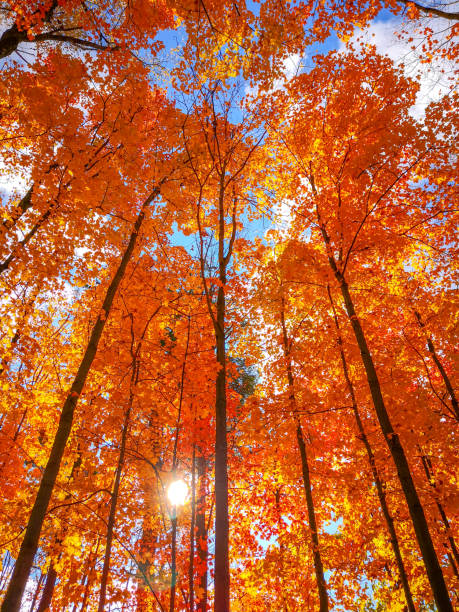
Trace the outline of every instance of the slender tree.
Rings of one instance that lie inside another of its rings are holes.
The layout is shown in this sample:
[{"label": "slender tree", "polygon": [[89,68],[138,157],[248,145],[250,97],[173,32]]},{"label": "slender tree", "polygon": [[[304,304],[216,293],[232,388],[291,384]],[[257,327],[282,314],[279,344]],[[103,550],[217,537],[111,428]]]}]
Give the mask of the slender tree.
[{"label": "slender tree", "polygon": [[13,612],[19,610],[23,593],[33,562],[37,549],[43,523],[72,426],[75,409],[97,351],[99,342],[116,293],[125,273],[128,264],[132,256],[139,232],[143,223],[147,209],[159,193],[159,187],[155,187],[143,204],[135,223],[125,251],[114,276],[108,287],[102,306],[101,311],[92,330],[89,341],[77,373],[62,409],[56,434],[49,458],[45,467],[38,491],[35,499],[15,566],[2,606],[2,610]]}]

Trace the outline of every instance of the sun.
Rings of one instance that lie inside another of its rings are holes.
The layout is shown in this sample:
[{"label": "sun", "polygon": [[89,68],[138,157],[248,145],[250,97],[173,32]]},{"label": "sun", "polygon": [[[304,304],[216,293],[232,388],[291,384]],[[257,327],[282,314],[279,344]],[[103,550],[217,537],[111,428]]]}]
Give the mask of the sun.
[{"label": "sun", "polygon": [[174,481],[169,485],[167,492],[167,496],[171,504],[174,506],[184,505],[188,494],[188,487],[186,483],[181,479]]}]

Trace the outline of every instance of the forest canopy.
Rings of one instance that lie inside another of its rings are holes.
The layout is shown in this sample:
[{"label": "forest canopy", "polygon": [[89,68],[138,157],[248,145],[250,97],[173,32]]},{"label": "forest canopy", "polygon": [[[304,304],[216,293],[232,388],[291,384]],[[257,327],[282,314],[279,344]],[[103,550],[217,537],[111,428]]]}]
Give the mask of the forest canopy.
[{"label": "forest canopy", "polygon": [[0,7],[0,594],[2,612],[154,612],[379,612],[452,611],[459,606],[457,325],[458,123],[457,75],[459,3],[433,0],[1,0]]}]

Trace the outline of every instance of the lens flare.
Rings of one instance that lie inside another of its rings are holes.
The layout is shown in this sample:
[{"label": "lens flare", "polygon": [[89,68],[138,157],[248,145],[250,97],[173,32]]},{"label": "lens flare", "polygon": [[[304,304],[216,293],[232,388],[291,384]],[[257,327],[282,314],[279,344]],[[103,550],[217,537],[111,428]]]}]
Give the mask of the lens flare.
[{"label": "lens flare", "polygon": [[182,480],[178,480],[171,483],[168,488],[167,495],[170,502],[173,506],[177,506],[182,505],[185,503],[188,492],[188,487],[186,483]]}]

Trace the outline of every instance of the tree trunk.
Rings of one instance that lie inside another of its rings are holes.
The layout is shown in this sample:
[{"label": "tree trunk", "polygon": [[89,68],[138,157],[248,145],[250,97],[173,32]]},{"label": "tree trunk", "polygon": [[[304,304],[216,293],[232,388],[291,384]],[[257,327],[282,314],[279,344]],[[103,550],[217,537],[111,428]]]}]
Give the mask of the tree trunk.
[{"label": "tree trunk", "polygon": [[225,299],[223,287],[219,286],[217,300],[217,325],[216,329],[217,361],[220,367],[217,377],[216,386],[216,432],[215,455],[215,602],[214,606],[215,612],[229,612],[229,531],[228,496],[227,449],[226,394],[226,351],[224,330],[225,326]]},{"label": "tree trunk", "polygon": [[194,612],[194,566],[195,544],[196,507],[196,443],[193,444],[192,465],[191,499],[191,511],[190,534],[189,572],[189,608],[190,612]]},{"label": "tree trunk", "polygon": [[[179,402],[176,426],[176,433],[174,442],[172,464],[172,470],[173,478],[175,479],[178,462],[178,444],[181,427],[181,419],[183,402],[186,368],[190,337],[191,323],[191,318],[188,317],[187,337],[181,372],[180,391]],[[171,518],[172,528],[171,553],[171,575],[170,598],[170,612],[174,612],[176,595],[177,573],[177,507],[173,505]]]},{"label": "tree trunk", "polygon": [[364,428],[357,405],[353,384],[350,378],[338,319],[329,286],[327,286],[327,290],[332,308],[344,376],[352,404],[353,411],[356,421],[361,439],[365,447],[377,492],[382,512],[389,532],[391,545],[395,556],[399,572],[400,579],[403,586],[408,612],[416,612],[407,576],[402,557],[393,519],[391,515],[388,507],[383,485],[377,469],[374,454]]},{"label": "tree trunk", "polygon": [[171,576],[170,597],[169,612],[174,612],[175,608],[176,583],[177,581],[176,557],[177,541],[177,511],[176,506],[173,506],[171,520],[172,526],[171,549]]},{"label": "tree trunk", "polygon": [[223,187],[224,179],[221,179],[221,188],[219,200],[219,237],[218,241],[219,253],[219,284],[217,296],[215,330],[216,342],[216,355],[219,368],[216,383],[216,431],[215,454],[215,573],[214,584],[215,588],[214,607],[215,612],[229,612],[230,608],[229,546],[228,484],[227,447],[227,427],[226,368],[225,319],[226,311],[226,303],[225,292],[227,259],[224,255],[224,242],[225,224]]},{"label": "tree trunk", "polygon": [[110,511],[107,526],[107,530],[106,543],[99,598],[98,612],[103,612],[105,607],[106,595],[110,564],[110,560],[113,537],[119,493],[121,476],[124,465],[126,444],[130,421],[130,416],[132,408],[134,396],[134,387],[137,381],[138,365],[135,359],[132,364],[132,372],[128,404],[123,425],[120,450],[111,499]]},{"label": "tree trunk", "polygon": [[57,578],[57,573],[52,563],[51,563],[48,571],[46,580],[44,588],[40,602],[37,612],[44,612],[48,610],[50,606]]},{"label": "tree trunk", "polygon": [[230,612],[229,533],[228,494],[227,409],[226,384],[226,341],[225,336],[226,300],[225,293],[227,268],[231,259],[237,228],[237,197],[233,195],[230,229],[231,233],[225,253],[225,232],[226,228],[225,191],[228,186],[227,177],[227,158],[224,158],[218,171],[219,181],[218,206],[218,226],[215,230],[218,236],[218,287],[216,304],[214,308],[207,283],[205,268],[205,258],[199,201],[197,216],[200,244],[200,258],[201,274],[209,313],[213,322],[216,344],[216,357],[219,368],[216,381],[215,417],[215,559],[214,582],[214,612]]},{"label": "tree trunk", "polygon": [[215,418],[215,559],[214,582],[214,612],[229,612],[230,606],[229,540],[228,491],[227,428],[226,367],[226,356],[225,327],[226,305],[225,291],[227,267],[231,258],[237,228],[236,221],[236,210],[237,198],[233,201],[232,224],[232,231],[227,250],[225,255],[225,163],[222,169],[219,177],[218,216],[218,286],[215,313],[207,283],[205,268],[205,257],[203,243],[203,235],[199,206],[197,213],[197,219],[201,246],[200,255],[201,274],[209,313],[213,322],[216,344],[216,357],[219,368],[216,379]]},{"label": "tree trunk", "polygon": [[319,598],[319,608],[320,612],[328,612],[329,608],[328,596],[320,550],[319,541],[310,475],[305,441],[297,408],[289,342],[285,321],[285,301],[282,294],[280,315],[283,337],[283,344],[287,375],[288,380],[289,396],[292,412],[296,425],[296,433],[298,446],[300,453],[302,469],[303,481],[307,506],[309,523],[309,528],[311,539],[311,546]]},{"label": "tree trunk", "polygon": [[377,417],[383,434],[393,459],[407,504],[427,574],[439,612],[453,612],[452,606],[440,564],[438,560],[422,505],[417,492],[406,456],[398,435],[393,428],[383,398],[380,384],[372,356],[368,347],[362,327],[356,313],[346,280],[338,269],[335,261],[330,252],[330,240],[322,224],[321,229],[327,249],[329,262],[339,284],[348,317],[354,332],[366,373],[368,385]]},{"label": "tree trunk", "polygon": [[[459,419],[459,407],[457,398],[455,394],[453,386],[436,352],[431,336],[426,334],[427,346],[432,358],[438,369],[443,379],[445,385],[449,394],[453,413],[458,421]],[[425,332],[425,326],[418,312],[414,311],[415,316],[421,329]]]},{"label": "tree trunk", "polygon": [[196,612],[207,612],[207,556],[208,558],[207,543],[206,512],[206,459],[201,453],[197,457],[197,466],[198,492],[196,514],[196,540],[198,567],[198,571],[196,597]]},{"label": "tree trunk", "polygon": [[37,586],[35,590],[34,594],[29,611],[29,612],[33,612],[35,607],[36,602],[44,579],[44,575],[42,572],[37,583]]},{"label": "tree trunk", "polygon": [[89,555],[86,575],[84,576],[82,581],[82,585],[85,585],[85,588],[80,612],[85,612],[90,592],[91,580],[92,576],[95,572],[95,567],[97,562],[97,558],[100,544],[100,537],[99,535],[97,542],[95,551],[91,550]]},{"label": "tree trunk", "polygon": [[13,26],[4,31],[0,39],[0,60],[8,56],[14,52],[18,48],[19,43],[27,40],[27,33],[25,30],[20,32],[15,22]]},{"label": "tree trunk", "polygon": [[324,574],[323,565],[320,552],[318,535],[310,477],[309,468],[304,438],[299,418],[296,416],[297,425],[296,432],[298,445],[300,452],[304,486],[307,504],[309,524],[311,537],[311,545],[313,554],[314,564],[320,604],[319,608],[320,612],[329,612],[328,594]]},{"label": "tree trunk", "polygon": [[144,203],[135,224],[126,249],[115,274],[107,290],[101,312],[94,325],[91,334],[90,339],[71,388],[64,403],[60,417],[58,427],[47,464],[46,464],[25,532],[13,573],[1,608],[2,612],[19,612],[22,597],[30,572],[37,549],[42,527],[65,449],[72,427],[74,412],[96,354],[99,342],[116,293],[131,257],[136,243],[137,237],[145,216],[146,209],[160,191],[157,186]]},{"label": "tree trunk", "polygon": [[[443,507],[436,494],[435,496],[435,500],[447,534],[452,554],[448,554],[450,564],[456,577],[459,577],[458,569],[459,559],[459,553],[450,526],[450,524]],[[431,487],[436,491],[436,485],[433,473],[431,459],[421,451],[421,459],[427,479]]]}]

